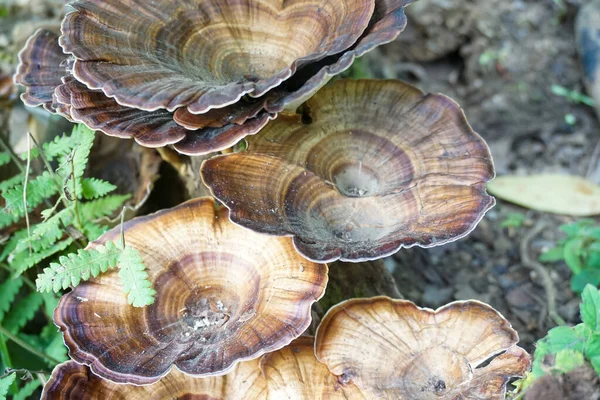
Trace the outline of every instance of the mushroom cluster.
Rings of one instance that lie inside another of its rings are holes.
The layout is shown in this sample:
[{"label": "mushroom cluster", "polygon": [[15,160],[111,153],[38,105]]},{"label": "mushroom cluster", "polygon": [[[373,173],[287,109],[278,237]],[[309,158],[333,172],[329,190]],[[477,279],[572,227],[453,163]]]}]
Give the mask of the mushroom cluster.
[{"label": "mushroom cluster", "polygon": [[69,4],[70,10],[63,19],[60,36],[45,30],[35,33],[20,54],[20,64],[14,81],[28,88],[22,99],[31,106],[39,105],[109,135],[134,139],[142,145],[150,147],[173,145],[179,152],[190,155],[204,154],[228,148],[246,136],[255,134],[285,108],[294,109],[334,76],[349,68],[355,58],[380,45],[394,40],[407,24],[403,8],[412,0],[191,0],[140,2],[133,0],[78,0]]},{"label": "mushroom cluster", "polygon": [[285,347],[252,360],[240,362],[224,376],[194,377],[173,368],[156,383],[142,386],[115,383],[97,376],[86,366],[70,361],[57,366],[44,390],[43,399],[179,399],[198,398],[216,400],[337,400],[368,400],[372,399],[405,400],[499,400],[504,399],[508,379],[522,376],[530,366],[530,356],[517,345],[518,335],[499,313],[485,304],[473,301],[451,303],[435,311],[418,307],[408,301],[378,297],[369,299],[354,299],[339,304],[330,310],[318,328],[316,338],[302,335]]},{"label": "mushroom cluster", "polygon": [[63,20],[60,35],[43,29],[34,34],[21,52],[15,82],[26,87],[22,100],[115,137],[130,138],[147,147],[171,146],[182,154],[197,155],[226,150],[246,137],[246,149],[209,158],[201,165],[201,178],[222,207],[211,197],[193,199],[174,208],[131,220],[105,234],[89,248],[120,238],[140,253],[157,296],[153,304],[144,308],[130,307],[115,269],[80,284],[61,298],[53,319],[62,332],[72,360],[57,367],[44,390],[43,399],[151,398],[280,400],[391,399],[410,400],[503,399],[509,378],[523,375],[531,362],[510,325],[494,308],[476,301],[454,302],[435,311],[418,307],[409,301],[380,297],[344,301],[328,311],[313,336],[303,336],[311,323],[311,306],[323,296],[328,279],[328,261],[360,262],[381,259],[404,247],[441,245],[468,235],[496,201],[486,193],[486,183],[495,177],[488,145],[470,126],[458,104],[444,95],[427,93],[396,80],[338,80],[325,87],[330,78],[348,68],[357,56],[396,38],[406,24],[404,9],[412,0],[102,0],[76,0]]}]

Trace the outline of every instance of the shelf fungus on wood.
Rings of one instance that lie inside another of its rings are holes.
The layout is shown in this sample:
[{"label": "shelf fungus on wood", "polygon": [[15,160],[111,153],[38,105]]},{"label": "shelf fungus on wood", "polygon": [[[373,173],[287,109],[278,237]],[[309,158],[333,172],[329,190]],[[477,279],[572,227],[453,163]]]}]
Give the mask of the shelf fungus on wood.
[{"label": "shelf fungus on wood", "polygon": [[95,400],[112,399],[135,400],[190,399],[223,400],[266,400],[266,382],[258,366],[258,359],[238,363],[227,375],[202,378],[195,378],[174,369],[156,383],[142,386],[123,384],[118,384],[94,375],[87,366],[68,361],[55,367],[50,378],[44,387],[41,400]]},{"label": "shelf fungus on wood", "polygon": [[326,364],[330,371],[339,377],[341,383],[354,383],[370,398],[408,400],[500,400],[505,398],[506,385],[511,378],[523,376],[530,366],[530,355],[517,345],[518,337],[517,333],[503,316],[491,307],[478,301],[463,301],[451,303],[436,310],[417,307],[414,303],[404,300],[393,300],[387,297],[376,297],[368,299],[352,299],[334,306],[326,315],[317,330],[315,349],[317,359]]},{"label": "shelf fungus on wood", "polygon": [[[173,365],[183,372],[195,376],[223,375],[238,362],[256,358],[287,345],[310,325],[310,306],[323,295],[327,279],[327,266],[308,262],[296,253],[290,239],[259,234],[231,224],[225,207],[215,211],[215,202],[210,198],[200,198],[151,215],[134,219],[124,224],[125,243],[140,252],[156,293],[155,303],[144,308],[135,308],[129,305],[121,287],[117,271],[110,271],[79,285],[61,299],[53,317],[60,328],[72,359],[89,366],[95,374],[115,382],[141,384],[154,383],[170,371]],[[97,243],[119,239],[121,230],[117,227],[103,236]]]},{"label": "shelf fungus on wood", "polygon": [[467,235],[494,204],[494,199],[486,193],[485,184],[495,176],[489,149],[481,137],[471,129],[459,105],[443,95],[428,94],[399,81],[342,80],[324,88],[306,103],[304,115],[282,116],[267,125],[259,135],[247,138],[248,148],[243,152],[215,157],[203,163],[201,176],[215,196],[231,210],[230,217],[235,223],[259,232],[293,237],[297,250],[308,259],[320,262],[338,260],[356,262],[377,259],[414,245],[429,247],[443,244]]},{"label": "shelf fungus on wood", "polygon": [[394,40],[407,24],[403,9],[411,0],[219,0],[161,0],[142,3],[132,0],[81,0],[68,4],[71,8],[63,20],[60,38],[48,31],[37,32],[20,54],[20,67],[15,81],[28,88],[23,100],[31,106],[40,105],[109,135],[134,138],[142,145],[150,147],[172,145],[182,154],[199,155],[224,150],[249,135],[255,134],[281,111],[295,107],[308,98],[333,76],[349,68],[354,59],[377,46]]},{"label": "shelf fungus on wood", "polygon": [[368,400],[354,384],[343,385],[338,382],[338,377],[332,374],[325,365],[321,363],[315,358],[313,337],[303,336],[295,340],[291,344],[280,350],[264,355],[260,361],[260,367],[266,379],[268,391],[268,399],[309,400]]}]

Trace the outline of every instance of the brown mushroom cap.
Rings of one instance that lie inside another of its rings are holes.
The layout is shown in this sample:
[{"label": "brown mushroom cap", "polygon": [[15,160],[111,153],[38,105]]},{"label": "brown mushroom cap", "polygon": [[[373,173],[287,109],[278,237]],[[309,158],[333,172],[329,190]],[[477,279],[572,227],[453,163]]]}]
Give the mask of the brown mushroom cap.
[{"label": "brown mushroom cap", "polygon": [[21,98],[26,105],[33,106],[38,106],[42,105],[47,111],[54,112],[56,108],[53,97],[55,88],[62,84],[62,78],[67,74],[66,69],[65,62],[67,58],[63,53],[57,43],[58,35],[46,29],[39,30],[27,40],[25,47],[18,54],[19,64],[14,79],[14,83],[26,86],[26,91],[22,94]]},{"label": "brown mushroom cap", "polygon": [[367,399],[354,384],[343,385],[339,383],[337,377],[330,372],[325,365],[321,363],[314,356],[314,337],[301,336],[289,345],[275,352],[264,355],[261,359],[260,366],[266,379],[269,399],[308,400],[363,400]]},{"label": "brown mushroom cap", "polygon": [[[140,252],[157,295],[154,304],[143,309],[128,306],[116,269],[80,285],[62,298],[55,312],[55,322],[64,333],[65,342],[74,360],[90,366],[94,373],[116,382],[143,384],[155,382],[168,372],[173,365],[189,375],[200,376],[223,374],[237,362],[254,358],[287,345],[307,328],[311,321],[310,306],[323,295],[327,279],[327,266],[307,262],[295,252],[290,239],[257,234],[232,224],[227,217],[227,209],[214,210],[214,201],[208,197],[189,201],[175,208],[132,220],[124,225],[125,242]],[[121,231],[118,227],[103,236],[97,243],[118,239]]]},{"label": "brown mushroom cap", "polygon": [[357,43],[345,52],[329,58],[313,65],[305,71],[300,71],[288,85],[284,85],[279,96],[269,99],[265,107],[269,112],[277,113],[285,109],[294,109],[309,98],[334,76],[350,68],[355,59],[365,54],[378,46],[391,42],[406,28],[407,20],[403,9],[414,0],[375,0],[375,9],[369,25]]},{"label": "brown mushroom cap", "polygon": [[188,400],[266,400],[266,383],[258,366],[258,359],[239,363],[226,375],[206,378],[195,378],[174,369],[155,384],[141,386],[121,384],[117,384],[94,375],[87,366],[68,361],[57,366],[45,386],[42,395],[41,400],[103,400],[107,399],[116,400],[171,400],[175,399]]},{"label": "brown mushroom cap", "polygon": [[[530,367],[530,357],[524,350],[516,346],[518,335],[503,316],[488,305],[475,301],[453,302],[435,311],[417,307],[414,303],[404,300],[395,300],[385,297],[376,297],[369,299],[355,299],[344,302],[332,308],[323,319],[317,331],[315,350],[317,359],[322,362],[345,383],[353,382],[371,398],[410,400],[444,399],[504,399],[508,378],[522,376]],[[495,357],[486,367],[484,362]]]},{"label": "brown mushroom cap", "polygon": [[163,0],[141,3],[131,0],[79,0],[70,5],[75,9],[63,19],[61,42],[64,51],[75,56],[74,75],[91,89],[100,89],[123,105],[151,111],[162,108],[172,111],[183,106],[196,114],[235,103],[244,95],[260,96],[290,77],[296,70],[307,64],[344,51],[354,44],[367,27],[374,10],[375,0],[216,0]]},{"label": "brown mushroom cap", "polygon": [[346,261],[361,261],[380,258],[412,245],[429,247],[455,240],[468,234],[494,204],[494,199],[486,194],[485,183],[495,176],[490,152],[482,138],[471,129],[458,105],[445,96],[428,94],[399,81],[342,80],[324,88],[306,103],[310,122],[298,115],[280,117],[266,126],[259,135],[249,138],[246,152],[212,158],[203,164],[202,177],[217,198],[231,209],[231,220],[255,231],[278,235],[292,235],[298,251],[309,259],[324,262],[340,259]]},{"label": "brown mushroom cap", "polygon": [[14,81],[28,88],[23,96],[24,102],[31,106],[43,105],[48,111],[58,113],[73,121],[83,123],[91,129],[101,131],[107,135],[123,138],[133,138],[141,145],[147,147],[157,147],[173,144],[179,152],[191,155],[204,154],[225,149],[233,145],[247,135],[255,134],[274,116],[261,108],[266,99],[259,102],[246,102],[238,106],[210,111],[201,116],[192,115],[181,121],[194,132],[175,122],[173,113],[163,110],[150,112],[122,106],[99,90],[91,90],[71,75],[72,61],[62,50],[58,43],[58,35],[43,29],[34,34],[20,54],[20,64]]}]

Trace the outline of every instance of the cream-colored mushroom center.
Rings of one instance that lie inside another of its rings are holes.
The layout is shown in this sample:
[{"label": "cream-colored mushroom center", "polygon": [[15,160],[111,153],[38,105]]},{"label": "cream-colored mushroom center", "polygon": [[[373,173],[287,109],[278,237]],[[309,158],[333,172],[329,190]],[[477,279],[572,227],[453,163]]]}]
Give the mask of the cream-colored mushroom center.
[{"label": "cream-colored mushroom center", "polygon": [[467,360],[461,355],[449,349],[440,346],[426,350],[417,355],[404,369],[401,376],[398,379],[398,390],[403,396],[402,398],[417,400],[437,400],[442,398],[458,386],[472,378],[472,370]]},{"label": "cream-colored mushroom center", "polygon": [[379,181],[375,172],[371,170],[367,167],[363,165],[361,161],[356,164],[352,164],[345,166],[338,172],[334,174],[334,181],[340,193],[348,197],[356,197],[369,196],[377,193],[379,188]]},{"label": "cream-colored mushroom center", "polygon": [[411,185],[414,172],[412,163],[408,155],[400,148],[383,136],[364,130],[355,129],[351,130],[342,130],[326,136],[321,140],[313,145],[306,157],[306,168],[326,181],[334,185],[343,196],[350,197],[367,197],[383,195],[398,191]]}]

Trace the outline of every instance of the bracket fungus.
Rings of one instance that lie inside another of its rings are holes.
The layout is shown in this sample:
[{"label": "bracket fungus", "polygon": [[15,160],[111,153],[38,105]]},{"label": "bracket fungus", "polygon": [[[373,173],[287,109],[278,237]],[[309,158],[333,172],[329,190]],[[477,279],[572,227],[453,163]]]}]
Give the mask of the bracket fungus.
[{"label": "bracket fungus", "polygon": [[[189,201],[175,208],[132,220],[124,224],[124,237],[127,245],[139,251],[157,294],[153,305],[137,309],[129,305],[120,285],[118,271],[110,271],[77,286],[74,290],[62,297],[54,316],[55,322],[61,329],[72,360],[88,365],[94,373],[115,382],[141,384],[155,383],[175,365],[180,371],[195,376],[223,375],[239,361],[257,358],[264,353],[276,350],[288,344],[310,325],[310,306],[323,295],[327,279],[327,266],[308,262],[295,252],[290,239],[257,234],[234,225],[229,221],[226,207],[215,211],[215,202],[208,197]],[[95,244],[120,238],[120,226],[103,235]]]},{"label": "bracket fungus", "polygon": [[315,358],[313,337],[301,336],[289,345],[275,352],[264,355],[260,361],[260,367],[265,377],[268,390],[268,399],[309,400],[368,400],[354,384],[342,385],[337,382],[337,377],[330,372],[325,365],[321,363]]},{"label": "bracket fungus", "polygon": [[309,260],[328,262],[338,259],[356,262],[380,258],[414,245],[429,247],[452,241],[467,235],[495,203],[493,197],[486,195],[485,184],[495,176],[489,149],[481,137],[471,129],[458,105],[444,95],[428,94],[399,81],[341,80],[323,89],[305,104],[311,115],[281,116],[267,125],[259,135],[247,138],[248,146],[244,152],[215,157],[202,163],[202,178],[215,196],[230,209],[233,222],[256,231],[270,234],[293,236],[296,249]]},{"label": "bracket fungus", "polygon": [[394,40],[406,26],[404,8],[411,0],[202,0],[190,0],[141,2],[134,0],[79,0],[69,4],[70,10],[63,19],[60,38],[46,30],[35,33],[20,54],[20,65],[14,81],[28,88],[22,99],[30,106],[40,105],[109,135],[132,138],[142,145],[152,147],[172,145],[181,153],[191,155],[205,154],[230,147],[246,136],[255,134],[287,107],[295,107],[308,98],[333,76],[349,68],[355,58],[380,45]]},{"label": "bracket fungus", "polygon": [[60,364],[54,369],[50,378],[44,388],[41,400],[96,400],[111,399],[134,400],[185,399],[228,400],[266,400],[266,383],[258,366],[258,359],[239,363],[227,375],[204,378],[195,378],[173,369],[157,383],[143,386],[119,384],[101,378],[93,374],[87,366],[70,361]]},{"label": "bracket fungus", "polygon": [[417,307],[414,303],[404,300],[393,300],[387,297],[376,297],[369,299],[352,299],[334,306],[325,316],[317,330],[315,347],[316,359],[326,364],[330,371],[338,376],[341,384],[354,383],[371,399],[425,400],[430,399],[500,400],[505,398],[506,386],[510,378],[523,376],[530,366],[530,355],[517,345],[518,335],[502,315],[486,304],[476,301],[462,301],[451,303],[436,310]]}]

